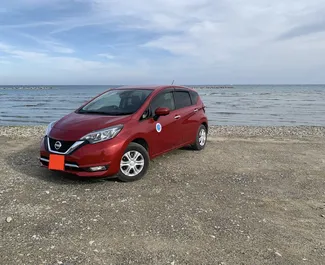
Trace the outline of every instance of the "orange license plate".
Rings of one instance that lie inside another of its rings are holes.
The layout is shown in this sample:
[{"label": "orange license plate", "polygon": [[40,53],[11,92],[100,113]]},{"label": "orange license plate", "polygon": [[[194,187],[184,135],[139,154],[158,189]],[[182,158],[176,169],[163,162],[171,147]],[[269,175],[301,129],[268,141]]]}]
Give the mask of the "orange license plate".
[{"label": "orange license plate", "polygon": [[62,155],[50,154],[49,161],[49,169],[54,170],[64,170],[65,163],[64,156]]}]

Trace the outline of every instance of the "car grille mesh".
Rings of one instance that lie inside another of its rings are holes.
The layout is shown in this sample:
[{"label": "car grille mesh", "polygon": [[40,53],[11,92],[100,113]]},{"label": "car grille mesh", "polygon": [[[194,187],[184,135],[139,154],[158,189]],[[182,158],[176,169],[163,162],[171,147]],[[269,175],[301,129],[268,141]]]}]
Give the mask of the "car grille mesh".
[{"label": "car grille mesh", "polygon": [[[49,141],[51,150],[58,152],[62,152],[63,153],[67,151],[75,142],[73,141],[66,141],[57,140],[52,138],[49,138]],[[59,149],[55,148],[55,143],[58,141],[61,143],[61,147]]]}]

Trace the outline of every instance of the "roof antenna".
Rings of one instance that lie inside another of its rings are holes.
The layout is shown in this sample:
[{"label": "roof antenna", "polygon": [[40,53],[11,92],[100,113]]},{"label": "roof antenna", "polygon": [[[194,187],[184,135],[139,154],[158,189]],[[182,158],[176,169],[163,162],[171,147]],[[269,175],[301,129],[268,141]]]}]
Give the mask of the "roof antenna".
[{"label": "roof antenna", "polygon": [[174,83],[174,80],[173,80],[171,85],[175,84]]}]

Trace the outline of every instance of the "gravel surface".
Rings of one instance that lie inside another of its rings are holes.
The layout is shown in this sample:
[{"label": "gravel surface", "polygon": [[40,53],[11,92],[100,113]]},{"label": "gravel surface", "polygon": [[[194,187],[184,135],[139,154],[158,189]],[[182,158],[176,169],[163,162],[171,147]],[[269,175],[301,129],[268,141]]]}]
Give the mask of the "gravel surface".
[{"label": "gravel surface", "polygon": [[39,167],[38,158],[39,139],[43,133],[45,127],[0,127],[0,235],[0,264],[43,264],[47,265],[106,264],[209,264],[213,265],[246,264],[284,264],[288,265],[307,264],[324,264],[325,254],[325,151],[324,128],[296,127],[287,128],[212,127],[206,148],[200,152],[183,149],[174,151],[151,161],[148,173],[142,180],[131,183],[123,183],[106,179],[80,179],[58,172],[52,172]]},{"label": "gravel surface", "polygon": [[[209,135],[213,137],[217,136],[224,137],[290,137],[300,137],[298,138],[314,136],[315,137],[325,137],[325,127],[309,126],[275,126],[273,127],[269,126],[265,127],[243,126],[209,126]],[[4,136],[14,138],[18,136],[22,138],[37,137],[43,135],[46,129],[46,126],[0,126],[0,136]]]}]

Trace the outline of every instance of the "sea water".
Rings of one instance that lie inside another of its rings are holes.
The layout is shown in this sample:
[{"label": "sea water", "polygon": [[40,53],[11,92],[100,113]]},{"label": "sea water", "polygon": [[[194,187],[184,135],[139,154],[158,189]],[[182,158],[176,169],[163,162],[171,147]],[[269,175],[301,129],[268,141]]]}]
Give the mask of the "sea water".
[{"label": "sea water", "polygon": [[[206,106],[206,111],[210,125],[241,125],[264,126],[302,125],[319,126],[325,126],[325,85],[236,85],[231,88],[209,89],[196,88]],[[73,111],[86,101],[113,86],[53,86],[52,89],[14,89],[14,87],[0,87],[0,125],[42,125],[58,119]]]}]

